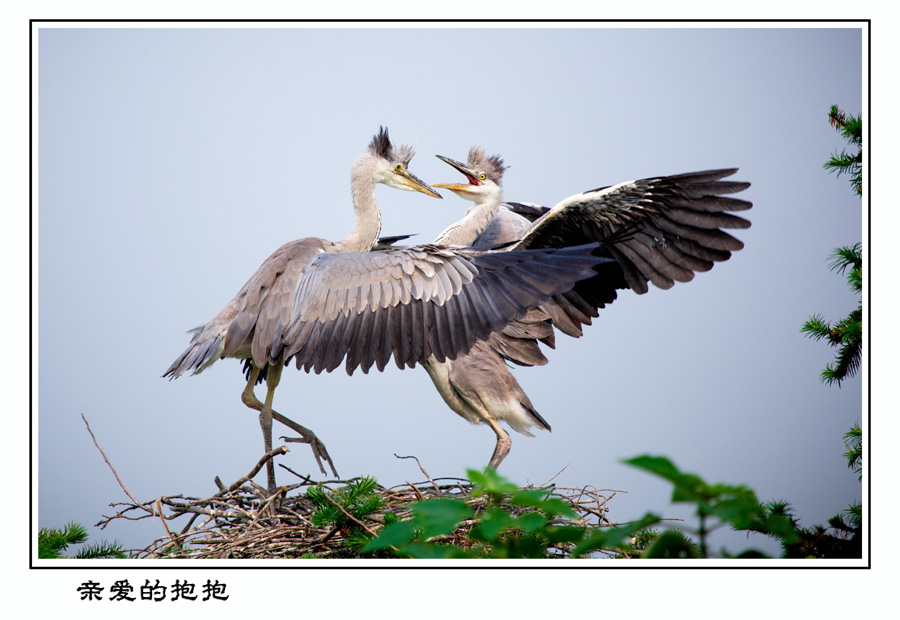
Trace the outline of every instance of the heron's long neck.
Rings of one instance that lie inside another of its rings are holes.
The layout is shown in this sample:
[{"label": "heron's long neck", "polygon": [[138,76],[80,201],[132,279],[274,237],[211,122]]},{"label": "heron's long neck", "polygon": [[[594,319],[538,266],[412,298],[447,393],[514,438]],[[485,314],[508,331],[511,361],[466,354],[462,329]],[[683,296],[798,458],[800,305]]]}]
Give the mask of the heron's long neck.
[{"label": "heron's long neck", "polygon": [[475,243],[476,239],[486,230],[496,215],[500,205],[500,199],[493,199],[486,202],[477,204],[469,209],[463,219],[452,224],[439,234],[434,243],[438,245],[448,245],[469,246]]},{"label": "heron's long neck", "polygon": [[351,180],[351,189],[356,215],[355,225],[350,233],[338,243],[342,252],[369,252],[377,240],[381,230],[381,215],[375,200],[374,192],[376,184],[371,174],[354,174]]}]

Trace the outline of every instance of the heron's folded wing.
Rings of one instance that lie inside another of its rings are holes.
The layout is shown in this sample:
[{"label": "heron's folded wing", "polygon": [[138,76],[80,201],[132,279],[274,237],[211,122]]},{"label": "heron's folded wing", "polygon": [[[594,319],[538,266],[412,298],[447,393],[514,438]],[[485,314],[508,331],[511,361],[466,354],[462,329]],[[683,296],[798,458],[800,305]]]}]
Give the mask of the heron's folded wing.
[{"label": "heron's folded wing", "polygon": [[528,233],[512,249],[554,247],[598,241],[604,244],[604,255],[613,258],[620,264],[627,286],[639,293],[646,293],[648,281],[663,289],[670,288],[676,281],[689,282],[696,272],[710,270],[715,262],[727,260],[733,251],[741,250],[744,244],[723,230],[748,228],[751,222],[728,212],[748,210],[752,206],[751,202],[726,196],[748,188],[750,183],[721,180],[735,173],[737,169],[720,169],[632,181],[589,191],[566,198],[537,220]]},{"label": "heron's folded wing", "polygon": [[568,248],[490,252],[427,245],[381,252],[320,254],[304,269],[297,286],[290,323],[283,332],[284,357],[294,356],[298,369],[332,371],[345,359],[348,374],[360,366],[365,373],[374,365],[381,371],[393,355],[397,367],[411,367],[433,356],[443,362],[469,350],[477,340],[483,340],[552,296],[567,291],[579,280],[593,276],[592,266],[611,260],[596,257],[597,243]]}]

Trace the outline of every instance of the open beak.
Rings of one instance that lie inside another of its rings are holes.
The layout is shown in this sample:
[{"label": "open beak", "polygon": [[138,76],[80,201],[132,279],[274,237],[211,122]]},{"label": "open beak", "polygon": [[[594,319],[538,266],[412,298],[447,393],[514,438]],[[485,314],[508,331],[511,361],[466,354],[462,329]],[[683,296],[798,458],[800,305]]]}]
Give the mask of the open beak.
[{"label": "open beak", "polygon": [[454,168],[464,175],[469,180],[467,184],[452,183],[440,184],[433,184],[433,187],[442,188],[457,192],[466,192],[470,190],[472,186],[476,186],[481,185],[477,178],[477,171],[457,161],[437,154],[436,157]]},{"label": "open beak", "polygon": [[404,168],[403,170],[395,173],[400,177],[401,183],[413,191],[417,191],[433,197],[441,199],[443,197],[430,186]]}]

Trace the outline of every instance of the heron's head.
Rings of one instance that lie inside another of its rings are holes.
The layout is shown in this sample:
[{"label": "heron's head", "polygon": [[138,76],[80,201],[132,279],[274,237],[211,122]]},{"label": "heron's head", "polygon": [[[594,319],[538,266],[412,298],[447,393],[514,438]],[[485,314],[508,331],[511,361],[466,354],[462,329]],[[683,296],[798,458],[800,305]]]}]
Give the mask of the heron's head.
[{"label": "heron's head", "polygon": [[502,178],[505,167],[499,155],[486,156],[484,150],[479,147],[472,147],[468,153],[467,165],[443,156],[437,155],[439,159],[452,166],[466,177],[468,183],[462,184],[458,183],[434,184],[433,187],[449,189],[461,197],[480,204],[492,201],[500,201],[502,197]]},{"label": "heron's head", "polygon": [[390,141],[387,128],[382,127],[374,137],[367,152],[360,157],[354,167],[354,177],[366,176],[370,175],[374,183],[381,183],[393,188],[408,191],[417,191],[438,198],[443,198],[427,184],[411,173],[407,168],[414,154],[414,149],[409,146],[394,147]]}]

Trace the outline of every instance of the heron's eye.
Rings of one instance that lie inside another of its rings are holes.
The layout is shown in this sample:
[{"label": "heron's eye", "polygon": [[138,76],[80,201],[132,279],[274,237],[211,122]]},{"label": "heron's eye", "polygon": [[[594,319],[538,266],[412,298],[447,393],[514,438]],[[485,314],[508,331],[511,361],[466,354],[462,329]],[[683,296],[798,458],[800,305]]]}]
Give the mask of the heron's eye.
[{"label": "heron's eye", "polygon": [[486,179],[486,175],[485,173],[481,173],[480,175],[479,173],[479,180],[485,181],[484,180]]},{"label": "heron's eye", "polygon": [[395,172],[399,172],[398,173],[403,171],[403,166],[399,163],[395,165],[394,170]]}]

